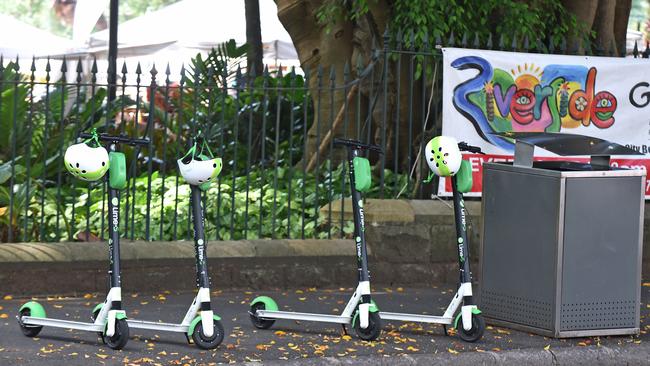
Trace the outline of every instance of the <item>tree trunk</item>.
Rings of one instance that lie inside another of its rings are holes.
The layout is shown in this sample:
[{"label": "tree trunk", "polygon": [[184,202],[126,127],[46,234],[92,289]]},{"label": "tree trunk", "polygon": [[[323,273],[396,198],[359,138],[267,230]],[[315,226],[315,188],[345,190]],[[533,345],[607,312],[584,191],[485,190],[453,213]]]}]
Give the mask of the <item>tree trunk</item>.
[{"label": "tree trunk", "polygon": [[619,55],[624,56],[626,52],[626,42],[627,30],[632,4],[632,0],[617,0],[616,5],[614,27],[614,35],[617,49]]},{"label": "tree trunk", "polygon": [[263,71],[263,50],[261,36],[259,1],[257,0],[245,0],[246,35],[247,41],[249,48],[247,54],[247,64],[250,70],[254,70],[256,75],[261,75]]}]

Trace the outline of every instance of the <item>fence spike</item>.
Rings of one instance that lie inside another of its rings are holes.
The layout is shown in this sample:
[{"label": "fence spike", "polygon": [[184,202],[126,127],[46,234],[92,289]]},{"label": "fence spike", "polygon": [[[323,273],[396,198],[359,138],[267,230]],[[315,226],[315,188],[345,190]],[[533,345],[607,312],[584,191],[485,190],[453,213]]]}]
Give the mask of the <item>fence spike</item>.
[{"label": "fence spike", "polygon": [[4,55],[0,54],[0,71],[4,70],[4,61],[3,56]]},{"label": "fence spike", "polygon": [[541,39],[540,38],[536,38],[536,41],[535,46],[536,50],[540,53],[544,53],[545,49],[545,47]]},{"label": "fence spike", "polygon": [[443,45],[441,37],[439,33],[438,33],[435,38],[436,47],[437,46],[438,46],[442,47]]},{"label": "fence spike", "polygon": [[410,50],[414,50],[415,48],[415,35],[413,31],[413,30],[410,31],[409,40],[409,48]]},{"label": "fence spike", "polygon": [[567,52],[567,41],[566,37],[563,37],[560,45],[560,49],[563,54]]},{"label": "fence spike", "polygon": [[423,37],[423,47],[424,51],[428,51],[430,47],[429,40],[429,34],[427,33],[425,33]]},{"label": "fence spike", "polygon": [[530,48],[530,45],[529,38],[526,34],[524,38],[524,42],[523,46],[525,51],[528,52],[529,52]]},{"label": "fence spike", "polygon": [[478,32],[475,32],[475,35],[473,43],[473,47],[476,49],[478,49],[480,46],[480,40]]},{"label": "fence spike", "polygon": [[77,83],[81,83],[82,79],[81,75],[83,72],[83,70],[81,58],[78,58],[77,63],[76,69],[77,77],[76,79]]},{"label": "fence spike", "polygon": [[461,42],[461,46],[464,48],[467,48],[468,40],[468,35],[466,31],[463,35]]},{"label": "fence spike", "polygon": [[448,40],[448,45],[452,47],[455,46],[455,35],[453,29]]},{"label": "fence spike", "polygon": [[643,58],[647,59],[650,58],[650,42],[646,42],[646,47],[642,55],[642,59]]},{"label": "fence spike", "polygon": [[336,76],[334,64],[330,66],[329,78],[332,83],[335,80]]},{"label": "fence spike", "polygon": [[593,55],[593,51],[591,43],[592,42],[588,39],[587,39],[583,41],[583,45],[585,49],[585,54],[588,55]]},{"label": "fence spike", "polygon": [[386,52],[388,50],[391,39],[391,35],[389,31],[389,27],[387,26],[383,35],[383,47]]},{"label": "fence spike", "polygon": [[343,72],[344,78],[347,78],[349,76],[350,70],[349,63],[346,61],[344,65]]},{"label": "fence spike", "polygon": [[137,64],[135,73],[139,75],[142,74],[142,71],[140,62],[137,63]]},{"label": "fence spike", "polygon": [[65,54],[63,57],[60,71],[64,74],[67,72],[67,60],[65,56]]},{"label": "fence spike", "polygon": [[[282,67],[281,63],[278,67],[278,71],[277,76],[280,80],[283,76]],[[277,85],[278,87],[279,88],[281,87],[281,83],[279,81]]]},{"label": "fence spike", "polygon": [[248,78],[252,81],[254,81],[256,78],[257,77],[255,67],[253,67],[249,70],[247,70],[248,74]]},{"label": "fence spike", "polygon": [[152,80],[152,83],[154,83],[156,78],[156,76],[158,72],[155,66],[155,61],[152,65],[152,69],[150,71],[151,76]]},{"label": "fence spike", "polygon": [[499,42],[498,46],[499,50],[503,50],[502,51],[505,49],[505,37],[503,33],[501,33]]},{"label": "fence spike", "polygon": [[[361,54],[359,54],[357,58],[356,66],[357,72],[357,77],[359,77],[359,75],[361,72],[363,68],[363,60]],[[319,66],[320,68],[320,65]]]},{"label": "fence spike", "polygon": [[577,54],[579,52],[580,48],[580,41],[577,39],[576,39],[573,44],[572,49],[568,51],[572,54]]},{"label": "fence spike", "polygon": [[319,64],[317,70],[317,84],[319,88],[322,87],[322,83],[323,71],[324,73],[322,65]]},{"label": "fence spike", "polygon": [[98,71],[97,63],[96,58],[93,57],[93,62],[91,68],[91,73],[96,74]]},{"label": "fence spike", "polygon": [[488,39],[486,45],[487,49],[492,49],[493,47],[493,35],[491,31],[488,35]]},{"label": "fence spike", "polygon": [[169,62],[168,61],[166,65],[165,73],[167,76],[168,78],[171,73],[170,66]]},{"label": "fence spike", "polygon": [[35,58],[34,56],[33,56],[30,68],[30,70],[32,73],[32,74],[36,71]]},{"label": "fence spike", "polygon": [[513,33],[513,39],[512,37],[511,47],[512,51],[516,51],[518,47],[517,33]]},{"label": "fence spike", "polygon": [[634,57],[634,58],[638,58],[639,53],[638,46],[638,41],[635,40],[634,47],[632,53]]}]

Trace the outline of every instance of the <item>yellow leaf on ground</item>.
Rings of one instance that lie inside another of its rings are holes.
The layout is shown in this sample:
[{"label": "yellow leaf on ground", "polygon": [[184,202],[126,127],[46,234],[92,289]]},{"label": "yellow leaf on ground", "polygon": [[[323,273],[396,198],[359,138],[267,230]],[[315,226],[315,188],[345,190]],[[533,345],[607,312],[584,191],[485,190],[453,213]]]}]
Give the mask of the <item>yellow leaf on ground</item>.
[{"label": "yellow leaf on ground", "polygon": [[419,349],[412,346],[408,346],[407,349],[409,351],[415,352],[419,351]]},{"label": "yellow leaf on ground", "polygon": [[3,297],[3,300],[12,300],[13,298],[13,296],[9,295],[7,295]]},{"label": "yellow leaf on ground", "polygon": [[579,347],[580,346],[584,346],[583,347],[588,345],[584,342],[578,342]]},{"label": "yellow leaf on ground", "polygon": [[84,294],[83,298],[86,299],[90,299],[94,296],[92,294],[88,293],[86,294]]},{"label": "yellow leaf on ground", "polygon": [[286,335],[286,332],[279,330],[277,331],[275,331],[274,334],[278,336],[282,336]]},{"label": "yellow leaf on ground", "polygon": [[53,307],[59,309],[64,307],[61,305],[56,304],[54,305],[53,306]]},{"label": "yellow leaf on ground", "polygon": [[396,290],[399,292],[403,292],[405,290],[401,287],[398,287]]},{"label": "yellow leaf on ground", "polygon": [[448,352],[452,354],[459,354],[459,352],[453,349],[449,348],[448,347]]},{"label": "yellow leaf on ground", "polygon": [[258,344],[257,346],[256,344],[256,349],[263,351],[267,351],[271,346],[266,344]]},{"label": "yellow leaf on ground", "polygon": [[353,338],[349,335],[343,335],[341,338],[346,341],[349,341]]},{"label": "yellow leaf on ground", "polygon": [[501,350],[501,349],[497,347],[494,347],[492,350],[496,352],[502,351]]},{"label": "yellow leaf on ground", "polygon": [[497,329],[497,333],[502,334],[510,334],[510,332],[506,330],[501,329]]},{"label": "yellow leaf on ground", "polygon": [[550,345],[546,345],[544,348],[544,350],[548,351],[550,349]]},{"label": "yellow leaf on ground", "polygon": [[0,319],[6,319],[8,318],[8,314],[4,313],[2,314],[0,314]]},{"label": "yellow leaf on ground", "polygon": [[650,282],[645,282],[641,285],[644,287],[650,287]]},{"label": "yellow leaf on ground", "polygon": [[3,306],[0,306],[0,310],[3,310]]}]

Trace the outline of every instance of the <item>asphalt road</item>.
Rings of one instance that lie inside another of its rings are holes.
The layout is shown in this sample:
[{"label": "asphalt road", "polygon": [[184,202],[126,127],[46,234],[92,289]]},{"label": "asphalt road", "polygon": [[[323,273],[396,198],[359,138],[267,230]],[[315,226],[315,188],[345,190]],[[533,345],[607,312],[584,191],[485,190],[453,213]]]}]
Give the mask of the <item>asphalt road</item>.
[{"label": "asphalt road", "polygon": [[[182,334],[131,329],[131,339],[123,351],[114,351],[102,344],[94,333],[52,328],[44,328],[36,339],[23,336],[14,317],[21,303],[26,300],[0,294],[5,299],[0,299],[0,365],[200,365],[256,361],[316,359],[326,357],[345,359],[376,357],[396,357],[405,355],[439,354],[448,357],[465,353],[494,352],[506,354],[511,350],[558,350],[573,347],[580,350],[613,347],[628,349],[647,345],[650,340],[650,287],[642,287],[641,336],[580,338],[567,340],[556,340],[503,328],[489,326],[482,340],[474,344],[466,344],[456,336],[445,336],[441,326],[411,323],[385,322],[384,331],[378,341],[368,343],[358,340],[352,332],[347,337],[338,325],[280,320],[269,330],[256,330],[251,324],[247,313],[249,301],[257,295],[269,295],[276,299],[281,309],[286,310],[338,313],[342,310],[353,289],[301,289],[285,291],[251,293],[247,291],[212,292],[213,308],[222,318],[227,335],[220,347],[213,351],[202,351],[187,342]],[[441,314],[455,291],[449,286],[438,287],[413,289],[391,288],[375,288],[375,299],[382,310],[437,314]],[[190,293],[170,293],[150,294],[124,293],[123,303],[129,318],[179,323],[194,295]],[[89,320],[91,309],[97,303],[103,301],[102,294],[88,294],[78,298],[37,298],[46,308],[48,316],[83,321]]]}]

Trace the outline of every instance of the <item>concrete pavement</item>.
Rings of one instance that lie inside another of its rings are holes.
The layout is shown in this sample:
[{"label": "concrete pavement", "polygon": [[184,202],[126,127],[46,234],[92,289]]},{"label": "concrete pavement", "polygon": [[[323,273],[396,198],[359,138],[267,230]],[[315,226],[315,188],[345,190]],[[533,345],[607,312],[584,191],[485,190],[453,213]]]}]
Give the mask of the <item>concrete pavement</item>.
[{"label": "concrete pavement", "polygon": [[[227,333],[224,341],[216,351],[202,351],[187,343],[184,335],[131,329],[131,340],[123,351],[114,351],[101,344],[93,333],[51,328],[44,328],[37,338],[32,339],[22,336],[14,317],[19,306],[25,299],[12,298],[10,294],[0,294],[0,365],[210,365],[228,363],[311,365],[399,365],[430,364],[479,365],[614,364],[647,365],[650,361],[650,287],[642,287],[642,333],[638,336],[584,338],[557,340],[497,327],[488,327],[482,340],[474,344],[465,343],[455,336],[444,336],[441,326],[410,323],[386,322],[382,335],[378,341],[367,343],[359,340],[352,334],[345,336],[340,326],[327,324],[278,320],[270,330],[256,330],[250,323],[247,312],[249,300],[262,293],[276,298],[281,309],[330,313],[340,312],[352,292],[351,288],[316,289],[303,288],[286,291],[213,291],[213,307],[222,318]],[[424,313],[442,313],[454,291],[450,285],[425,288],[375,288],[375,299],[382,310]],[[172,322],[180,320],[193,297],[193,293],[169,293],[162,291],[149,294],[125,293],[123,301],[129,318]],[[75,320],[88,320],[93,305],[102,300],[102,294],[88,294],[75,298],[39,298],[50,316]]]}]

